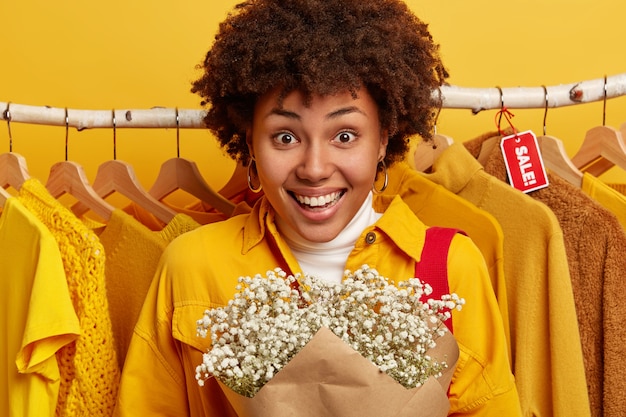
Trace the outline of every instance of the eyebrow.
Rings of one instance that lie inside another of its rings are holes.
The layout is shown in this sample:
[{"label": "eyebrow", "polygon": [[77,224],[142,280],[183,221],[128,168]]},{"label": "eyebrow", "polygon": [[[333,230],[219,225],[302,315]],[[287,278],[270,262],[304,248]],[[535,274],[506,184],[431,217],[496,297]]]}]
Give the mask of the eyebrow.
[{"label": "eyebrow", "polygon": [[[344,115],[352,113],[359,113],[365,115],[365,113],[356,106],[349,106],[342,108],[338,109],[327,114],[325,118],[328,119],[332,119],[337,118]],[[283,109],[277,108],[273,108],[266,117],[269,117],[273,115],[276,115],[296,120],[300,120],[301,118],[299,114]]]},{"label": "eyebrow", "polygon": [[331,119],[336,118],[342,116],[346,114],[355,113],[359,113],[365,115],[365,113],[357,107],[355,106],[351,106],[343,108],[337,110],[330,113],[326,116],[326,119]]},{"label": "eyebrow", "polygon": [[266,118],[271,116],[274,115],[282,116],[288,118],[298,120],[300,119],[300,117],[297,113],[278,108],[274,108],[267,114]]}]

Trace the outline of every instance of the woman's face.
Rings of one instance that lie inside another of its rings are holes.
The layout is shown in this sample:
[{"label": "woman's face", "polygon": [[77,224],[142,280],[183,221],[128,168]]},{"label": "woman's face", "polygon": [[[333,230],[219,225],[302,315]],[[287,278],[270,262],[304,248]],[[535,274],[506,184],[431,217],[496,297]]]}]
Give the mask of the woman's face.
[{"label": "woman's face", "polygon": [[267,198],[280,218],[307,240],[315,242],[327,242],[336,237],[350,221],[359,209],[371,190],[376,176],[377,163],[385,156],[387,137],[380,124],[377,105],[368,92],[362,87],[356,99],[348,92],[330,96],[313,96],[307,106],[304,101],[304,96],[297,90],[285,97],[281,107],[278,102],[279,91],[273,91],[260,98],[255,108],[252,126],[247,137],[251,154],[255,159],[260,182]]}]

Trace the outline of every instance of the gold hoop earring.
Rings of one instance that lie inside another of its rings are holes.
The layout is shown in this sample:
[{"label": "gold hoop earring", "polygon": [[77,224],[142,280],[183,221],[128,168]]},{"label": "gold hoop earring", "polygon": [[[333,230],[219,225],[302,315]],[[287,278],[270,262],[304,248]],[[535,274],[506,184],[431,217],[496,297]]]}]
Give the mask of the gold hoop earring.
[{"label": "gold hoop earring", "polygon": [[247,183],[250,190],[254,193],[258,193],[262,190],[262,186],[259,182],[259,187],[255,188],[252,183],[252,177],[251,173],[252,169],[252,165],[254,164],[254,169],[256,173],[255,175],[258,180],[258,173],[256,167],[256,162],[254,158],[251,158],[249,165],[248,163],[247,172]]},{"label": "gold hoop earring", "polygon": [[[388,184],[388,173],[386,165],[384,161],[384,159],[383,159],[378,162],[377,167],[377,173],[376,177],[378,177],[378,172],[380,171],[384,172],[384,182],[381,188],[376,190],[376,186],[375,181],[372,187],[373,192],[377,194],[382,193],[387,188]],[[382,169],[378,167],[382,165]]]}]

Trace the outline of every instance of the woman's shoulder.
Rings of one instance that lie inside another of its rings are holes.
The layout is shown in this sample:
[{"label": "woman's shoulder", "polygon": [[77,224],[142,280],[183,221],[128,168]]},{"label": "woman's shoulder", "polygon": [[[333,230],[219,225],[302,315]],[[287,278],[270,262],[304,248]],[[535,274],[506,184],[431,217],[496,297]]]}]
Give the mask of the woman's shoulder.
[{"label": "woman's shoulder", "polygon": [[170,257],[172,253],[182,257],[191,256],[198,253],[204,253],[204,257],[209,253],[214,253],[216,249],[227,246],[226,242],[233,242],[243,231],[248,214],[241,214],[225,220],[207,224],[179,235],[169,243],[165,250],[165,255]]}]

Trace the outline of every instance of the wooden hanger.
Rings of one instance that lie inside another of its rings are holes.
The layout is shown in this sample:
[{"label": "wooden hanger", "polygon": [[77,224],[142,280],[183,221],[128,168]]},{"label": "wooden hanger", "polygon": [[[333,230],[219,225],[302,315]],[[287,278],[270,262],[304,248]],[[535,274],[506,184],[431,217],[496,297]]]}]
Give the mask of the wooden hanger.
[{"label": "wooden hanger", "polygon": [[437,121],[442,109],[443,101],[441,94],[441,90],[439,90],[439,107],[433,123],[434,127],[434,133],[430,142],[422,141],[418,144],[414,153],[414,168],[419,171],[424,172],[430,169],[436,160],[443,152],[447,148],[454,143],[453,139],[448,136],[437,133]]},{"label": "wooden hanger", "polygon": [[19,190],[21,186],[29,177],[25,159],[19,154],[9,152],[7,153],[0,154],[0,207],[4,207],[6,200],[12,196],[6,188],[11,187],[16,190]]},{"label": "wooden hanger", "polygon": [[537,142],[539,146],[544,166],[555,174],[577,187],[582,187],[582,183],[583,173],[577,168],[569,157],[561,140],[552,136],[546,135],[546,125],[547,113],[549,105],[549,100],[547,90],[543,85],[545,96],[545,108],[543,122],[543,135],[537,137]]},{"label": "wooden hanger", "polygon": [[546,168],[576,187],[582,187],[582,182],[583,174],[574,164],[567,154],[562,141],[556,137],[545,135],[536,137],[539,145],[543,162]]},{"label": "wooden hanger", "polygon": [[155,182],[150,189],[149,194],[157,200],[161,200],[178,189],[188,193],[211,206],[225,215],[229,216],[233,213],[235,206],[232,202],[214,190],[207,184],[199,170],[196,163],[190,160],[179,157],[179,124],[178,109],[176,109],[177,141],[177,157],[165,161],[161,166],[159,173]]},{"label": "wooden hanger", "polygon": [[79,202],[105,220],[109,220],[114,209],[110,204],[98,195],[89,182],[82,166],[75,162],[67,160],[68,154],[69,120],[68,112],[66,107],[65,112],[66,131],[65,146],[65,161],[58,162],[51,167],[46,184],[46,188],[51,195],[57,199],[65,194],[71,195]]},{"label": "wooden hanger", "polygon": [[9,187],[19,190],[21,186],[26,180],[30,178],[25,158],[19,154],[12,152],[9,152],[0,154],[0,186],[6,193],[6,188]]},{"label": "wooden hanger", "polygon": [[623,122],[620,127],[620,133],[622,137],[622,138],[626,137],[626,122]]},{"label": "wooden hanger", "polygon": [[3,113],[3,117],[7,122],[7,126],[9,138],[9,152],[0,154],[0,205],[3,206],[5,202],[11,195],[6,188],[11,187],[16,190],[19,190],[21,186],[26,180],[30,178],[25,158],[19,154],[12,152],[12,138],[10,122],[11,121],[10,102],[9,102],[6,109]]},{"label": "wooden hanger", "polygon": [[581,146],[578,151],[571,159],[575,166],[580,170],[598,176],[605,172],[612,167],[616,165],[623,169],[626,169],[626,146],[623,141],[621,133],[612,127],[606,126],[597,126],[588,130]]},{"label": "wooden hanger", "polygon": [[620,131],[605,125],[606,106],[607,96],[607,78],[605,74],[604,83],[603,122],[601,126],[597,126],[587,131],[582,144],[578,151],[572,158],[572,162],[582,171],[598,176],[605,172],[612,167],[616,165],[623,169],[626,169],[626,148]]},{"label": "wooden hanger", "polygon": [[422,141],[417,145],[414,155],[414,168],[419,171],[424,172],[431,168],[435,161],[443,152],[447,148],[454,143],[453,139],[448,136],[440,134],[434,134],[430,142]]},{"label": "wooden hanger", "polygon": [[242,164],[241,162],[237,162],[231,176],[227,182],[218,192],[221,195],[228,199],[233,197],[248,189],[247,174],[247,167]]},{"label": "wooden hanger", "polygon": [[[115,192],[118,192],[154,215],[162,222],[168,223],[175,217],[177,213],[153,197],[141,186],[131,165],[125,162],[115,159],[102,163],[99,167],[93,185],[95,191],[102,199],[106,198]],[[71,207],[78,216],[87,210],[84,205],[78,203]]]},{"label": "wooden hanger", "polygon": [[234,209],[235,205],[224,197],[212,189],[205,181],[200,173],[196,163],[184,158],[176,157],[165,161],[161,166],[159,173],[155,182],[149,190],[149,194],[158,200],[161,200],[178,189],[188,193],[211,206],[225,215],[230,216]]},{"label": "wooden hanger", "polygon": [[[112,110],[114,152],[113,160],[102,163],[98,168],[95,179],[93,183],[93,187],[97,194],[104,199],[116,192],[121,194],[140,206],[153,214],[163,223],[168,223],[178,214],[149,194],[143,187],[139,181],[131,165],[125,162],[116,159],[116,125],[115,110]],[[71,207],[78,216],[87,210],[82,203],[78,203]]]},{"label": "wooden hanger", "polygon": [[85,210],[79,213],[72,207],[73,212],[80,216],[89,209],[107,221],[111,218],[114,207],[97,194],[89,182],[82,166],[75,162],[69,161],[64,161],[56,163],[52,166],[46,184],[46,189],[54,198],[58,198],[65,194],[75,197]]},{"label": "wooden hanger", "polygon": [[11,194],[5,189],[1,187],[0,188],[0,207],[4,207],[5,204],[8,198],[9,199],[11,196]]}]

